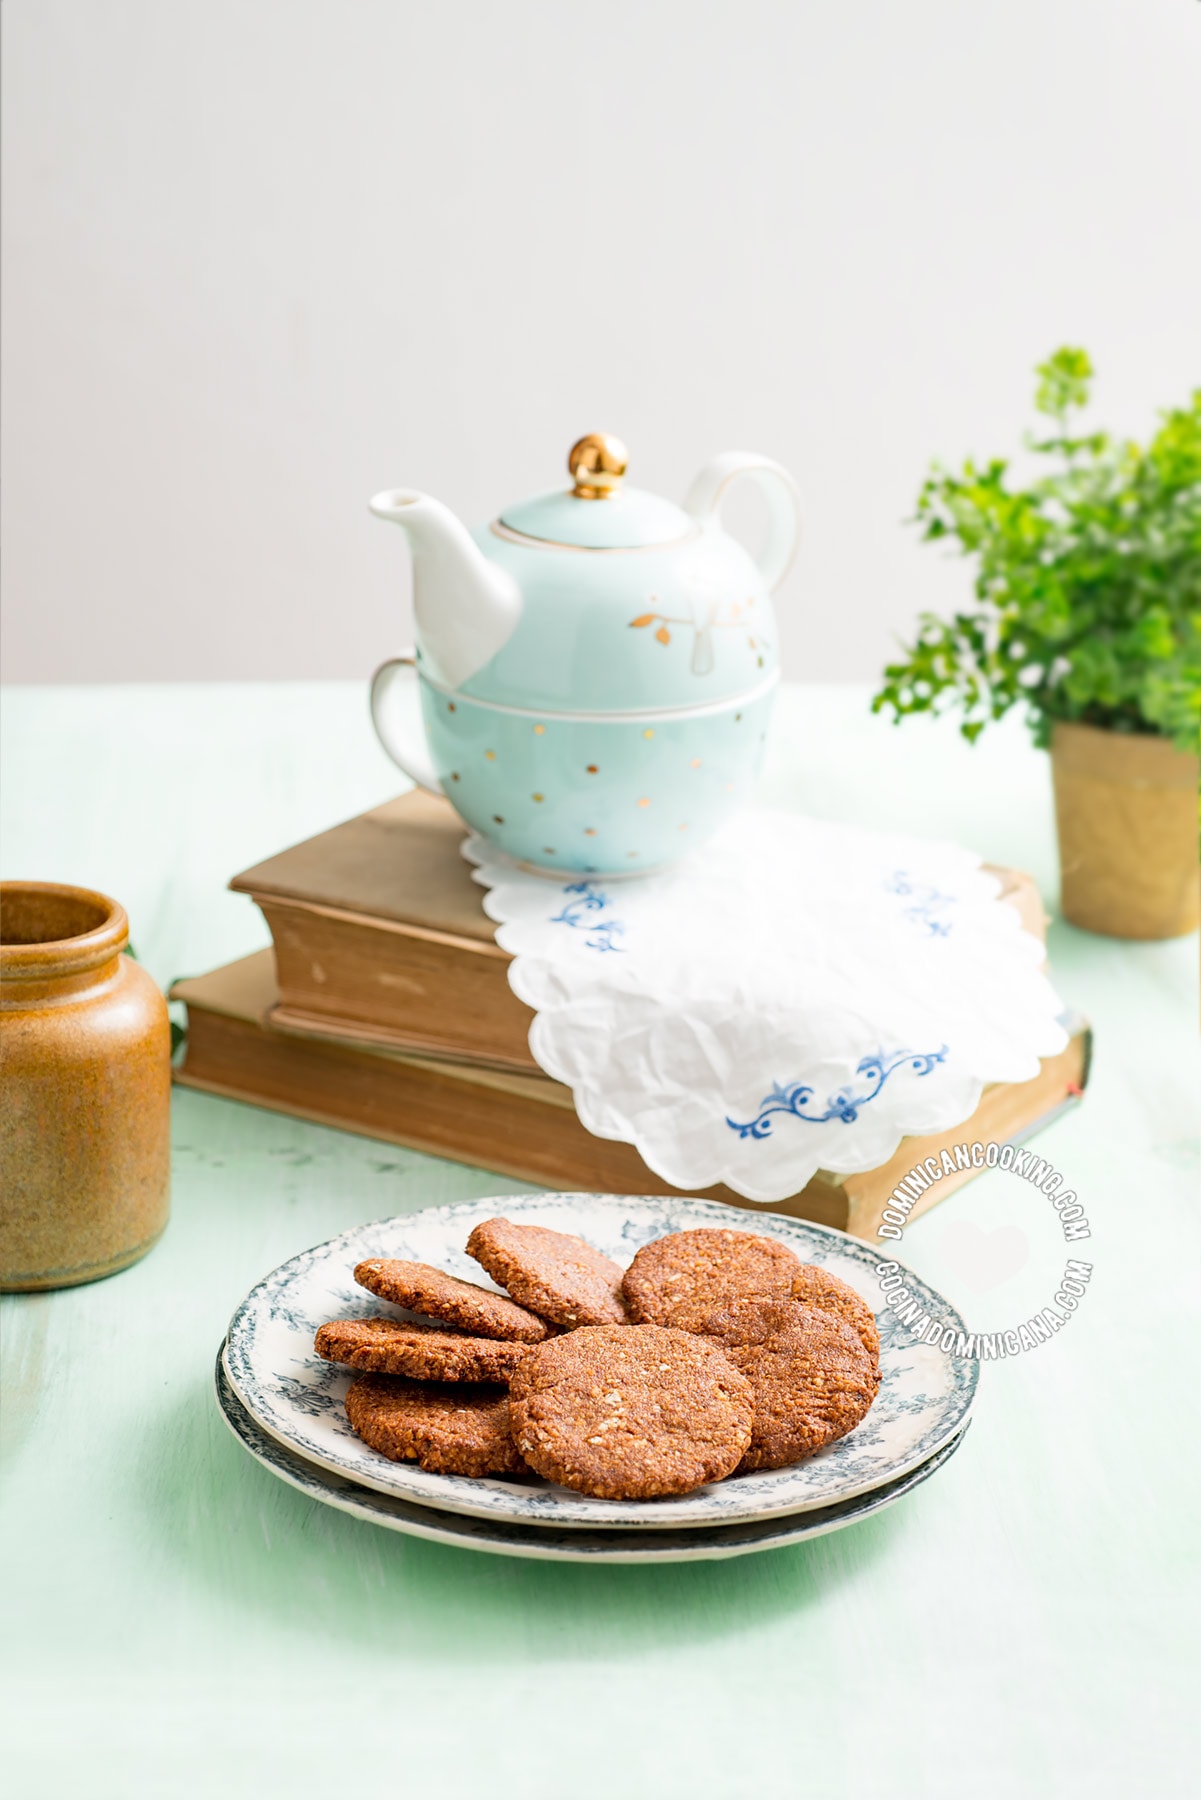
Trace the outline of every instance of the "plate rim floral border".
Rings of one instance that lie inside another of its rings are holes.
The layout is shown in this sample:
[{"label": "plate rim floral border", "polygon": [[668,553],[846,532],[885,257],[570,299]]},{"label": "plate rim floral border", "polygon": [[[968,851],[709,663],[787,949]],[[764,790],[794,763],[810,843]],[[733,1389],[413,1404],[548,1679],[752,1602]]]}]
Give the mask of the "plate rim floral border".
[{"label": "plate rim floral border", "polygon": [[452,1548],[530,1560],[568,1561],[572,1563],[637,1565],[726,1560],[807,1542],[863,1521],[891,1508],[933,1476],[958,1452],[971,1426],[970,1416],[932,1457],[882,1488],[830,1506],[791,1515],[776,1515],[744,1523],[642,1533],[601,1528],[557,1531],[552,1526],[517,1523],[424,1507],[394,1494],[384,1494],[314,1465],[261,1428],[237,1397],[224,1365],[224,1341],[215,1360],[214,1383],[217,1405],[232,1436],[259,1466],[306,1498],[361,1521]]},{"label": "plate rim floral border", "polygon": [[[622,1235],[636,1225],[631,1212],[650,1208],[665,1231],[711,1226],[778,1237],[804,1256],[815,1249],[815,1238],[871,1276],[880,1253],[874,1247],[831,1227],[781,1214],[734,1214],[726,1203],[689,1196],[605,1194],[593,1191],[537,1191],[476,1198],[361,1222],[287,1259],[252,1287],[232,1316],[224,1349],[225,1369],[238,1398],[262,1431],[324,1470],[421,1506],[525,1525],[543,1524],[557,1528],[670,1530],[741,1523],[834,1505],[894,1481],[933,1455],[956,1431],[972,1409],[978,1378],[977,1363],[946,1358],[950,1379],[941,1424],[896,1463],[828,1493],[806,1498],[795,1477],[817,1464],[815,1458],[783,1470],[759,1472],[675,1498],[646,1502],[602,1501],[556,1488],[427,1473],[414,1464],[367,1458],[360,1445],[337,1455],[300,1427],[294,1410],[284,1413],[276,1393],[266,1389],[252,1359],[253,1336],[262,1314],[312,1263],[346,1246],[348,1265],[364,1252],[350,1248],[369,1234],[425,1221],[460,1227],[463,1242],[471,1225],[498,1212],[519,1219],[523,1213],[565,1212],[557,1228],[581,1225],[574,1212],[583,1203],[624,1210]],[[963,1329],[957,1309],[919,1277],[907,1272],[907,1285],[930,1312]],[[855,1439],[853,1432],[821,1455],[831,1458]],[[882,1352],[888,1354],[887,1331],[882,1334]]]}]

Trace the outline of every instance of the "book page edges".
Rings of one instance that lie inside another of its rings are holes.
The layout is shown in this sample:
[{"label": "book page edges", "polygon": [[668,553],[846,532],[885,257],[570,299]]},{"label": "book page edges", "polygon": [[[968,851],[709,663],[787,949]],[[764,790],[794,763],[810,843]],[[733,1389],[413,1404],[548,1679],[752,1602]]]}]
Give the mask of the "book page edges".
[{"label": "book page edges", "polygon": [[[831,1224],[870,1241],[894,1186],[917,1162],[957,1143],[979,1140],[1021,1142],[1078,1099],[1087,1081],[1091,1036],[1082,1020],[1067,1021],[1073,1036],[1066,1050],[1045,1061],[1032,1082],[989,1086],[972,1118],[944,1133],[904,1139],[891,1159],[874,1170],[845,1176],[820,1170],[801,1193],[764,1209],[721,1186],[699,1191],[748,1210],[774,1210]],[[484,1089],[572,1115],[562,1128],[584,1130],[577,1122],[570,1089],[545,1077],[525,1076],[443,1058],[426,1058],[371,1046],[354,1047],[308,1036],[294,1038],[297,1048],[322,1046],[335,1057],[365,1058],[364,1075],[374,1058],[410,1069],[419,1083],[423,1078]],[[279,1093],[266,1097],[237,1084],[190,1072],[186,1062],[175,1074],[180,1084],[250,1102],[338,1128],[348,1128],[523,1179],[554,1183],[554,1169],[535,1172],[528,1157],[506,1155],[503,1146],[491,1146],[484,1157],[408,1126],[403,1132],[357,1121],[310,1104],[291,1104]],[[272,952],[265,949],[204,976],[175,982],[169,997],[251,1027],[266,1038],[288,1039],[264,1021],[276,998]],[[679,1192],[647,1170],[632,1147],[588,1138],[599,1163],[633,1158],[640,1174],[634,1186],[625,1182],[623,1192]],[[933,1184],[910,1215],[912,1220],[971,1179],[974,1171],[960,1171]]]}]

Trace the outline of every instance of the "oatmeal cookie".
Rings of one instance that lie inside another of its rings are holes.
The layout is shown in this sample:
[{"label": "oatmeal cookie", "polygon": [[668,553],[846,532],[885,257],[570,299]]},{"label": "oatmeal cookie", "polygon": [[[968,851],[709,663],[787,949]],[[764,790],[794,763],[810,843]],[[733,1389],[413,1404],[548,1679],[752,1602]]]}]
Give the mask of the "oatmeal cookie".
[{"label": "oatmeal cookie", "polygon": [[527,1466],[515,1447],[509,1429],[508,1395],[502,1387],[469,1387],[404,1379],[382,1374],[366,1374],[353,1381],[344,1404],[352,1428],[368,1446],[394,1461],[414,1461],[430,1472],[478,1477],[495,1474],[528,1474]]},{"label": "oatmeal cookie", "polygon": [[701,1331],[707,1318],[718,1307],[732,1300],[788,1298],[802,1265],[791,1249],[773,1237],[726,1229],[697,1229],[667,1235],[639,1249],[624,1277],[623,1292],[632,1320]]},{"label": "oatmeal cookie", "polygon": [[326,1360],[362,1370],[427,1381],[458,1382],[504,1382],[528,1352],[528,1346],[485,1339],[423,1325],[376,1317],[335,1321],[322,1325],[315,1336],[315,1350]]},{"label": "oatmeal cookie", "polygon": [[855,1330],[836,1315],[790,1299],[782,1301],[735,1301],[714,1312],[705,1324],[708,1334],[750,1381],[754,1397],[754,1423],[751,1441],[738,1471],[778,1468],[804,1458],[853,1430],[873,1404],[879,1387],[879,1371]]},{"label": "oatmeal cookie", "polygon": [[752,1440],[752,1387],[714,1341],[673,1329],[645,1325],[583,1327],[531,1349],[510,1384],[510,1419],[514,1440],[529,1465],[548,1480],[597,1497],[634,1499],[683,1494],[728,1474],[739,1464]]},{"label": "oatmeal cookie", "polygon": [[821,1266],[804,1264],[793,1280],[792,1297],[808,1307],[836,1314],[856,1331],[869,1355],[878,1366],[880,1342],[876,1320],[871,1308],[846,1282]]},{"label": "oatmeal cookie", "polygon": [[468,1240],[466,1250],[520,1305],[563,1327],[628,1323],[621,1295],[622,1269],[580,1238],[538,1226],[515,1224],[501,1216],[475,1226]]},{"label": "oatmeal cookie", "polygon": [[374,1258],[360,1263],[354,1270],[354,1281],[375,1295],[424,1316],[450,1323],[480,1337],[537,1344],[551,1334],[552,1326],[511,1299],[454,1276],[427,1264],[393,1259]]}]

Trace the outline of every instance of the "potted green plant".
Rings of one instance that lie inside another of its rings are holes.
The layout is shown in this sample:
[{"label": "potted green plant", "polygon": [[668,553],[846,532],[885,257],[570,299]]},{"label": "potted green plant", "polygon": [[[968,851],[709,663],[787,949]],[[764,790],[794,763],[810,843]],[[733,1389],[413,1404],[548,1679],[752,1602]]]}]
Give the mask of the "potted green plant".
[{"label": "potted green plant", "polygon": [[961,731],[969,741],[1015,705],[1024,707],[1037,743],[1050,747],[1061,860],[1063,914],[1076,925],[1124,938],[1160,938],[1192,931],[1201,912],[1197,841],[1198,733],[1201,726],[1201,389],[1185,407],[1165,412],[1146,447],[1080,428],[1093,370],[1084,350],[1063,347],[1037,368],[1036,408],[1048,425],[1025,443],[1034,467],[1029,480],[1016,481],[1009,460],[967,461],[958,473],[935,463],[920,492],[915,520],[925,541],[953,540],[975,564],[974,605],[946,620],[923,613],[915,641],[887,669],[872,710],[890,709],[895,721],[911,713],[961,709]]}]

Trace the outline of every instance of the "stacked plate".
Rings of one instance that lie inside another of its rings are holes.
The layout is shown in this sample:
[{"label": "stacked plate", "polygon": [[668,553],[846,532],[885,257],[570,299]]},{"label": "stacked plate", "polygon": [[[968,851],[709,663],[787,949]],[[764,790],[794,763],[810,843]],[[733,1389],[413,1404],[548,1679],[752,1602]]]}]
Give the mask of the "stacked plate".
[{"label": "stacked plate", "polygon": [[[724,1205],[700,1200],[584,1194],[536,1194],[480,1200],[359,1226],[288,1261],[255,1287],[235,1313],[216,1370],[218,1404],[235,1437],[270,1471],[312,1498],[391,1529],[468,1548],[524,1557],[632,1563],[722,1558],[785,1545],[841,1528],[893,1504],[944,1466],[962,1442],[975,1390],[977,1365],[913,1340],[881,1303],[873,1249],[828,1228],[779,1216],[734,1217]],[[624,1267],[643,1244],[667,1233],[703,1227],[752,1230],[787,1243],[803,1262],[820,1264],[849,1283],[879,1313],[882,1384],[874,1407],[851,1434],[789,1469],[750,1472],[678,1497],[647,1501],[601,1501],[539,1480],[476,1479],[437,1474],[383,1458],[353,1435],[343,1408],[351,1373],[319,1359],[312,1348],[315,1331],[325,1320],[390,1312],[406,1316],[356,1287],[352,1269],[366,1258],[384,1257],[426,1262],[484,1286],[488,1280],[463,1249],[473,1225],[499,1215],[579,1235]],[[905,1284],[931,1316],[959,1329],[958,1314],[940,1295],[909,1273]]]}]

